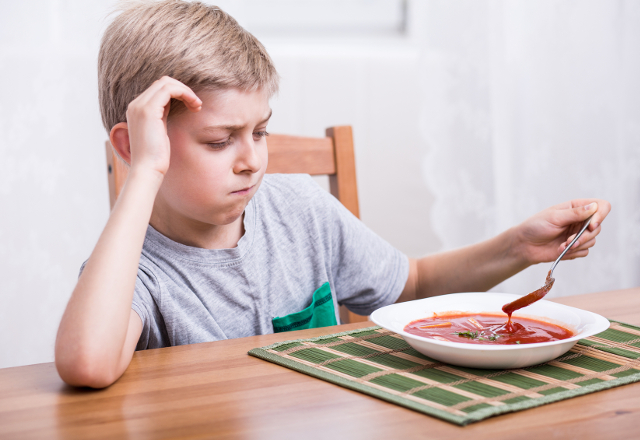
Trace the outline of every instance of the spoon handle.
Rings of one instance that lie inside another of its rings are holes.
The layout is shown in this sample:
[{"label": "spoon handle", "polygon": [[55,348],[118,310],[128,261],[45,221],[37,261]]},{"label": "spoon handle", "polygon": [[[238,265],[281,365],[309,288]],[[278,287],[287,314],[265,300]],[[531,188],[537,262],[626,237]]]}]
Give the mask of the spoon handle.
[{"label": "spoon handle", "polygon": [[590,216],[585,222],[585,223],[580,231],[576,236],[565,249],[555,261],[551,268],[549,276],[551,276],[556,266],[562,258],[573,245],[580,237],[586,229],[590,223],[591,220],[593,216]]}]

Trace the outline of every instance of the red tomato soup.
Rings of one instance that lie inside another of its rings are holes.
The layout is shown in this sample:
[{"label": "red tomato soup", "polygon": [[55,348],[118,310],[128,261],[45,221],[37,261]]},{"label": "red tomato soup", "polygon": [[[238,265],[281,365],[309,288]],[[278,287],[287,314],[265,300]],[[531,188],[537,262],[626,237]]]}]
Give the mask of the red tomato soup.
[{"label": "red tomato soup", "polygon": [[565,339],[574,336],[573,332],[554,324],[527,318],[514,317],[508,324],[506,318],[500,315],[482,314],[454,314],[440,315],[411,322],[403,329],[408,333],[423,337],[446,341],[476,344],[527,344],[553,341]]}]

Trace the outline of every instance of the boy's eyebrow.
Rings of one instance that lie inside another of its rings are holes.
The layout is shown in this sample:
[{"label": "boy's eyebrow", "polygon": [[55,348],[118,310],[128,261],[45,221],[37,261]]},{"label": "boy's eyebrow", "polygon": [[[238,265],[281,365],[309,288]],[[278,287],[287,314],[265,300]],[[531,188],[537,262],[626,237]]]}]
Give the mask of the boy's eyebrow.
[{"label": "boy's eyebrow", "polygon": [[[239,130],[245,127],[244,125],[216,125],[214,126],[208,126],[201,129],[204,132],[217,130],[222,129],[230,131],[234,131]],[[270,109],[268,116],[262,120],[258,122],[258,125],[262,124],[266,122],[271,118],[272,114],[272,109]]]}]

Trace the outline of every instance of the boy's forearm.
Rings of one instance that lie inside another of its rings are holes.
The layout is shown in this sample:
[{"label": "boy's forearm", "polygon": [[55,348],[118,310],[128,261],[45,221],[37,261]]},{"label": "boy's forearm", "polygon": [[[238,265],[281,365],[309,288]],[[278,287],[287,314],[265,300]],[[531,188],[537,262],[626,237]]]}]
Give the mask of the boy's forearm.
[{"label": "boy's forearm", "polygon": [[427,256],[415,261],[416,274],[415,289],[416,298],[421,298],[450,293],[470,291],[486,291],[529,266],[530,264],[519,250],[519,246],[516,231],[512,228],[486,241],[462,248]]},{"label": "boy's forearm", "polygon": [[86,376],[86,369],[98,375],[110,375],[121,363],[122,350],[127,332],[140,255],[153,205],[162,177],[153,173],[137,172],[132,170],[103,231],[77,283],[60,324],[56,344],[56,365],[63,379],[69,382],[78,381],[72,376],[82,370],[81,375]]},{"label": "boy's forearm", "polygon": [[588,253],[601,229],[601,223],[607,216],[612,206],[606,201],[598,199],[575,199],[546,209],[527,219],[522,223],[486,241],[467,247],[425,257],[421,259],[410,259],[410,268],[408,280],[398,301],[403,301],[449,293],[471,291],[485,291],[533,264],[554,261],[573,239],[588,217],[592,219],[588,229],[563,258],[570,259],[585,257]]}]

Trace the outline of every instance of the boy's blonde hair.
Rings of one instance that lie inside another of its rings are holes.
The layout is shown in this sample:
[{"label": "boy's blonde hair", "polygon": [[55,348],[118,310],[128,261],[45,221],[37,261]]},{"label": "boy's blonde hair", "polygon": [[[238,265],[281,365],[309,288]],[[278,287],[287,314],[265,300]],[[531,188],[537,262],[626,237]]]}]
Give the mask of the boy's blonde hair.
[{"label": "boy's blonde hair", "polygon": [[[122,11],[108,27],[102,39],[98,63],[99,99],[103,123],[108,133],[118,122],[126,122],[126,113],[129,103],[145,90],[155,81],[166,75],[179,80],[194,90],[236,88],[243,90],[265,90],[270,97],[277,91],[279,78],[273,63],[262,44],[252,35],[241,27],[232,17],[217,7],[195,2],[176,0],[148,1],[123,2]],[[171,101],[171,114],[184,108],[184,104],[176,100]]]}]

